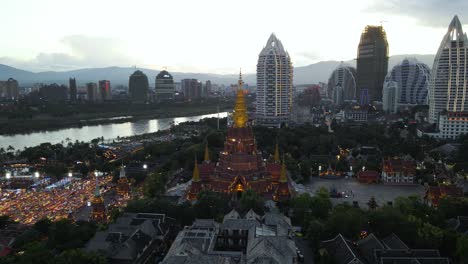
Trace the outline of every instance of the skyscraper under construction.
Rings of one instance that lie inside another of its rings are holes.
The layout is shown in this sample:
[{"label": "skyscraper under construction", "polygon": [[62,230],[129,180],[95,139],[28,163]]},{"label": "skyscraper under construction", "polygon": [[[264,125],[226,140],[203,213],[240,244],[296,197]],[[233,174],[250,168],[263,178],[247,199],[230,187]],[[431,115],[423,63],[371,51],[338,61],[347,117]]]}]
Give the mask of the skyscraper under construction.
[{"label": "skyscraper under construction", "polygon": [[357,61],[357,76],[358,98],[361,104],[367,104],[373,101],[382,101],[382,93],[383,83],[387,74],[389,57],[387,37],[385,32],[382,26],[366,26],[366,27],[362,34],[358,48]]}]

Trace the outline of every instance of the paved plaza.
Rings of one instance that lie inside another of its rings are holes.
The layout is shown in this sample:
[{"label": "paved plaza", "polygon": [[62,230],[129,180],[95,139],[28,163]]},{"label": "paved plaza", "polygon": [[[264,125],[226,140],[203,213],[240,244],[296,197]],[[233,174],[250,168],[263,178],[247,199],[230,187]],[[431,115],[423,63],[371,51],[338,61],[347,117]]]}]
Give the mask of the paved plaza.
[{"label": "paved plaza", "polygon": [[367,208],[367,202],[374,196],[379,206],[386,204],[388,201],[392,201],[396,198],[402,196],[406,197],[415,195],[418,196],[423,197],[425,189],[424,186],[418,184],[412,185],[395,185],[373,184],[362,184],[354,179],[321,179],[313,177],[309,183],[305,185],[305,188],[309,193],[314,194],[320,187],[324,187],[329,190],[334,189],[338,192],[345,192],[345,195],[341,198],[332,198],[332,202],[335,204],[342,203],[346,201],[351,204],[355,201],[358,201],[359,205],[364,208]]}]

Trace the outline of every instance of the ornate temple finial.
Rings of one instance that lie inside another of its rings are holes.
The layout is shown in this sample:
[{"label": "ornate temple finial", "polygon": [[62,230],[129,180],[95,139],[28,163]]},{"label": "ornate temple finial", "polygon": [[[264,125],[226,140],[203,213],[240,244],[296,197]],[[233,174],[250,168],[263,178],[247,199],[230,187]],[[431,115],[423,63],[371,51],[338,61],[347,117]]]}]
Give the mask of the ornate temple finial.
[{"label": "ornate temple finial", "polygon": [[99,185],[97,173],[95,171],[94,175],[95,173],[95,182],[96,186],[95,187],[95,191],[94,193],[95,197],[100,197],[101,195]]},{"label": "ornate temple finial", "polygon": [[192,182],[198,182],[200,181],[200,177],[197,161],[196,155],[195,157],[195,162],[193,171]]},{"label": "ornate temple finial", "polygon": [[205,162],[209,162],[210,161],[209,152],[208,146],[208,142],[207,141],[205,145],[204,160]]},{"label": "ornate temple finial", "polygon": [[278,142],[276,142],[274,156],[274,162],[276,163],[280,163],[280,159],[279,148]]},{"label": "ornate temple finial", "polygon": [[283,160],[281,169],[280,180],[278,180],[282,183],[286,183],[288,180],[287,181],[287,177],[286,173],[287,174],[285,162],[284,155],[283,156]]},{"label": "ornate temple finial", "polygon": [[236,102],[233,115],[234,125],[234,127],[238,128],[242,128],[246,126],[247,124],[248,119],[247,112],[247,108],[245,102],[244,93],[242,88],[243,86],[242,75],[240,72],[239,76],[238,87],[236,98]]},{"label": "ornate temple finial", "polygon": [[119,178],[125,178],[126,176],[126,175],[123,163],[122,162],[122,166],[121,166]]}]

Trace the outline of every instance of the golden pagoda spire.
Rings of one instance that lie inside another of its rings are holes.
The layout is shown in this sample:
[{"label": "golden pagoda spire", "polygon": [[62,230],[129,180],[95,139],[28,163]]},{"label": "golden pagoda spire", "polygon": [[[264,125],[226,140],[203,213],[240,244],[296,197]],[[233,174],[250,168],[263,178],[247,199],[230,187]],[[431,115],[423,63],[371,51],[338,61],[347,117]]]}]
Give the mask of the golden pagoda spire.
[{"label": "golden pagoda spire", "polygon": [[287,174],[286,176],[287,172],[285,162],[284,156],[283,155],[283,160],[281,169],[280,180],[278,180],[282,183],[286,183],[288,181],[287,178]]},{"label": "golden pagoda spire", "polygon": [[248,119],[247,112],[247,108],[245,102],[244,93],[242,87],[243,87],[242,74],[240,71],[238,83],[238,88],[236,97],[236,101],[233,115],[234,123],[234,127],[238,128],[242,128],[246,126]]},{"label": "golden pagoda spire", "polygon": [[276,142],[274,156],[274,161],[275,163],[279,163],[280,161],[279,147],[278,142]]},{"label": "golden pagoda spire", "polygon": [[197,158],[195,156],[195,162],[193,172],[192,182],[199,182],[200,180],[200,176],[197,162]]},{"label": "golden pagoda spire", "polygon": [[210,161],[209,152],[208,145],[208,141],[205,146],[204,159],[205,162],[209,162]]}]

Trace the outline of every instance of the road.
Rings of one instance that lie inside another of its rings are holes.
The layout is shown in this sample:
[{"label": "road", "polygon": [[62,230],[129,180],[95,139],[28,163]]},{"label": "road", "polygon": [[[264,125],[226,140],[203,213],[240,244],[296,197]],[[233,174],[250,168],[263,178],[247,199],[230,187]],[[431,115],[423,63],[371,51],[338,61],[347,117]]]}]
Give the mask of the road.
[{"label": "road", "polygon": [[342,203],[346,201],[350,203],[357,201],[362,208],[367,208],[367,202],[373,197],[375,197],[377,203],[380,207],[390,201],[394,201],[395,198],[402,196],[406,197],[415,195],[418,196],[423,197],[425,189],[422,185],[417,184],[413,185],[395,185],[373,184],[362,184],[354,179],[338,179],[334,180],[328,179],[323,179],[312,177],[310,183],[304,185],[309,194],[314,194],[319,188],[324,187],[329,190],[334,188],[339,192],[345,192],[350,197],[346,198],[332,198],[332,203],[337,204]]}]

